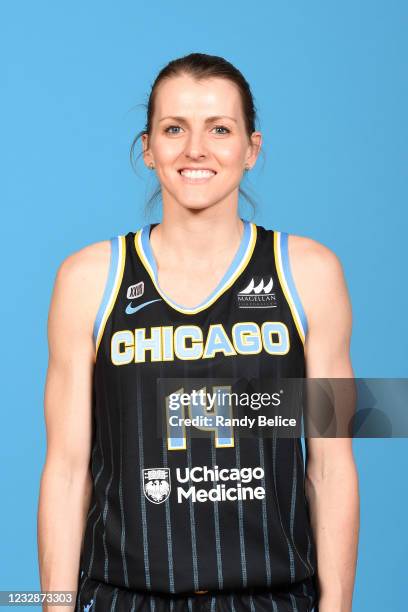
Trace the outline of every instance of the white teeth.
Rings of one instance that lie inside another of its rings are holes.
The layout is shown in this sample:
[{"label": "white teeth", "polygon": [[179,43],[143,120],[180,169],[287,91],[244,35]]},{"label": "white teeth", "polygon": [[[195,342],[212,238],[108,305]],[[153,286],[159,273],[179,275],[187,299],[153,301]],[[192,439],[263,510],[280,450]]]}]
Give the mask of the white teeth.
[{"label": "white teeth", "polygon": [[192,170],[184,169],[180,171],[182,175],[192,179],[197,178],[197,179],[202,178],[207,178],[214,175],[216,173],[215,172],[208,170]]}]

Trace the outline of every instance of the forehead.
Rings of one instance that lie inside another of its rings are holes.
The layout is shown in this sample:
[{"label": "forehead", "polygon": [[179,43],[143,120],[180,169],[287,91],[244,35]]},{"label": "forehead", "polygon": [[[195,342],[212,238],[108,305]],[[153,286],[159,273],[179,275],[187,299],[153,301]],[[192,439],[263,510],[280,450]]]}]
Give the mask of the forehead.
[{"label": "forehead", "polygon": [[241,103],[239,91],[236,85],[228,79],[214,77],[198,81],[191,77],[183,75],[167,79],[160,84],[156,92],[155,105],[155,113],[158,120],[162,117],[169,115],[202,118],[213,115],[229,115],[239,120],[241,111]]}]

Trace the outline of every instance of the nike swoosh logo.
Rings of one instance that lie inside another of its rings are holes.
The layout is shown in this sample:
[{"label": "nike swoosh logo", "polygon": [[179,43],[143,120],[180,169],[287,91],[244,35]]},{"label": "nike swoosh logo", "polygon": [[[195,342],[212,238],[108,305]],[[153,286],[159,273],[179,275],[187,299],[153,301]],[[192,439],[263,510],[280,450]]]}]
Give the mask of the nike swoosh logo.
[{"label": "nike swoosh logo", "polygon": [[137,307],[132,307],[131,303],[128,304],[125,311],[129,315],[134,313],[138,311],[148,305],[158,301],[161,301],[161,298],[157,299],[156,299],[139,304]]}]

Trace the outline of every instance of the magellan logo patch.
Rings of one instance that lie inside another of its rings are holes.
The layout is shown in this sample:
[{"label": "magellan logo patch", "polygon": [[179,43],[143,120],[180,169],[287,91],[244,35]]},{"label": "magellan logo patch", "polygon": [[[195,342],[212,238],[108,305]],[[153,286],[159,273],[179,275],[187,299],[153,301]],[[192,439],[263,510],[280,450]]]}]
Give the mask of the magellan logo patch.
[{"label": "magellan logo patch", "polygon": [[158,504],[162,503],[168,499],[171,490],[170,473],[169,468],[149,468],[147,469],[143,469],[143,490],[147,499],[152,502]]},{"label": "magellan logo patch", "polygon": [[265,278],[256,276],[251,278],[249,282],[237,295],[238,307],[241,308],[272,308],[277,307],[276,299],[276,295],[274,291],[272,291],[274,283],[272,276]]}]

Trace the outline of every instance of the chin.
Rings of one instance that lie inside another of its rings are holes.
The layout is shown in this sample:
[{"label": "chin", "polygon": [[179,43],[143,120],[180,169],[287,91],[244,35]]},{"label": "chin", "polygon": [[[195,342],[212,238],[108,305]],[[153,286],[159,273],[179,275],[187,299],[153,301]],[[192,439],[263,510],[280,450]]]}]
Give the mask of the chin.
[{"label": "chin", "polygon": [[192,202],[189,201],[185,202],[180,202],[181,206],[186,209],[194,211],[198,211],[208,209],[206,208],[210,208],[216,203],[214,202]]},{"label": "chin", "polygon": [[210,198],[204,194],[197,194],[197,196],[191,195],[189,193],[189,197],[185,197],[185,194],[175,195],[175,200],[184,208],[198,210],[208,208],[214,205],[220,199],[212,195]]}]

